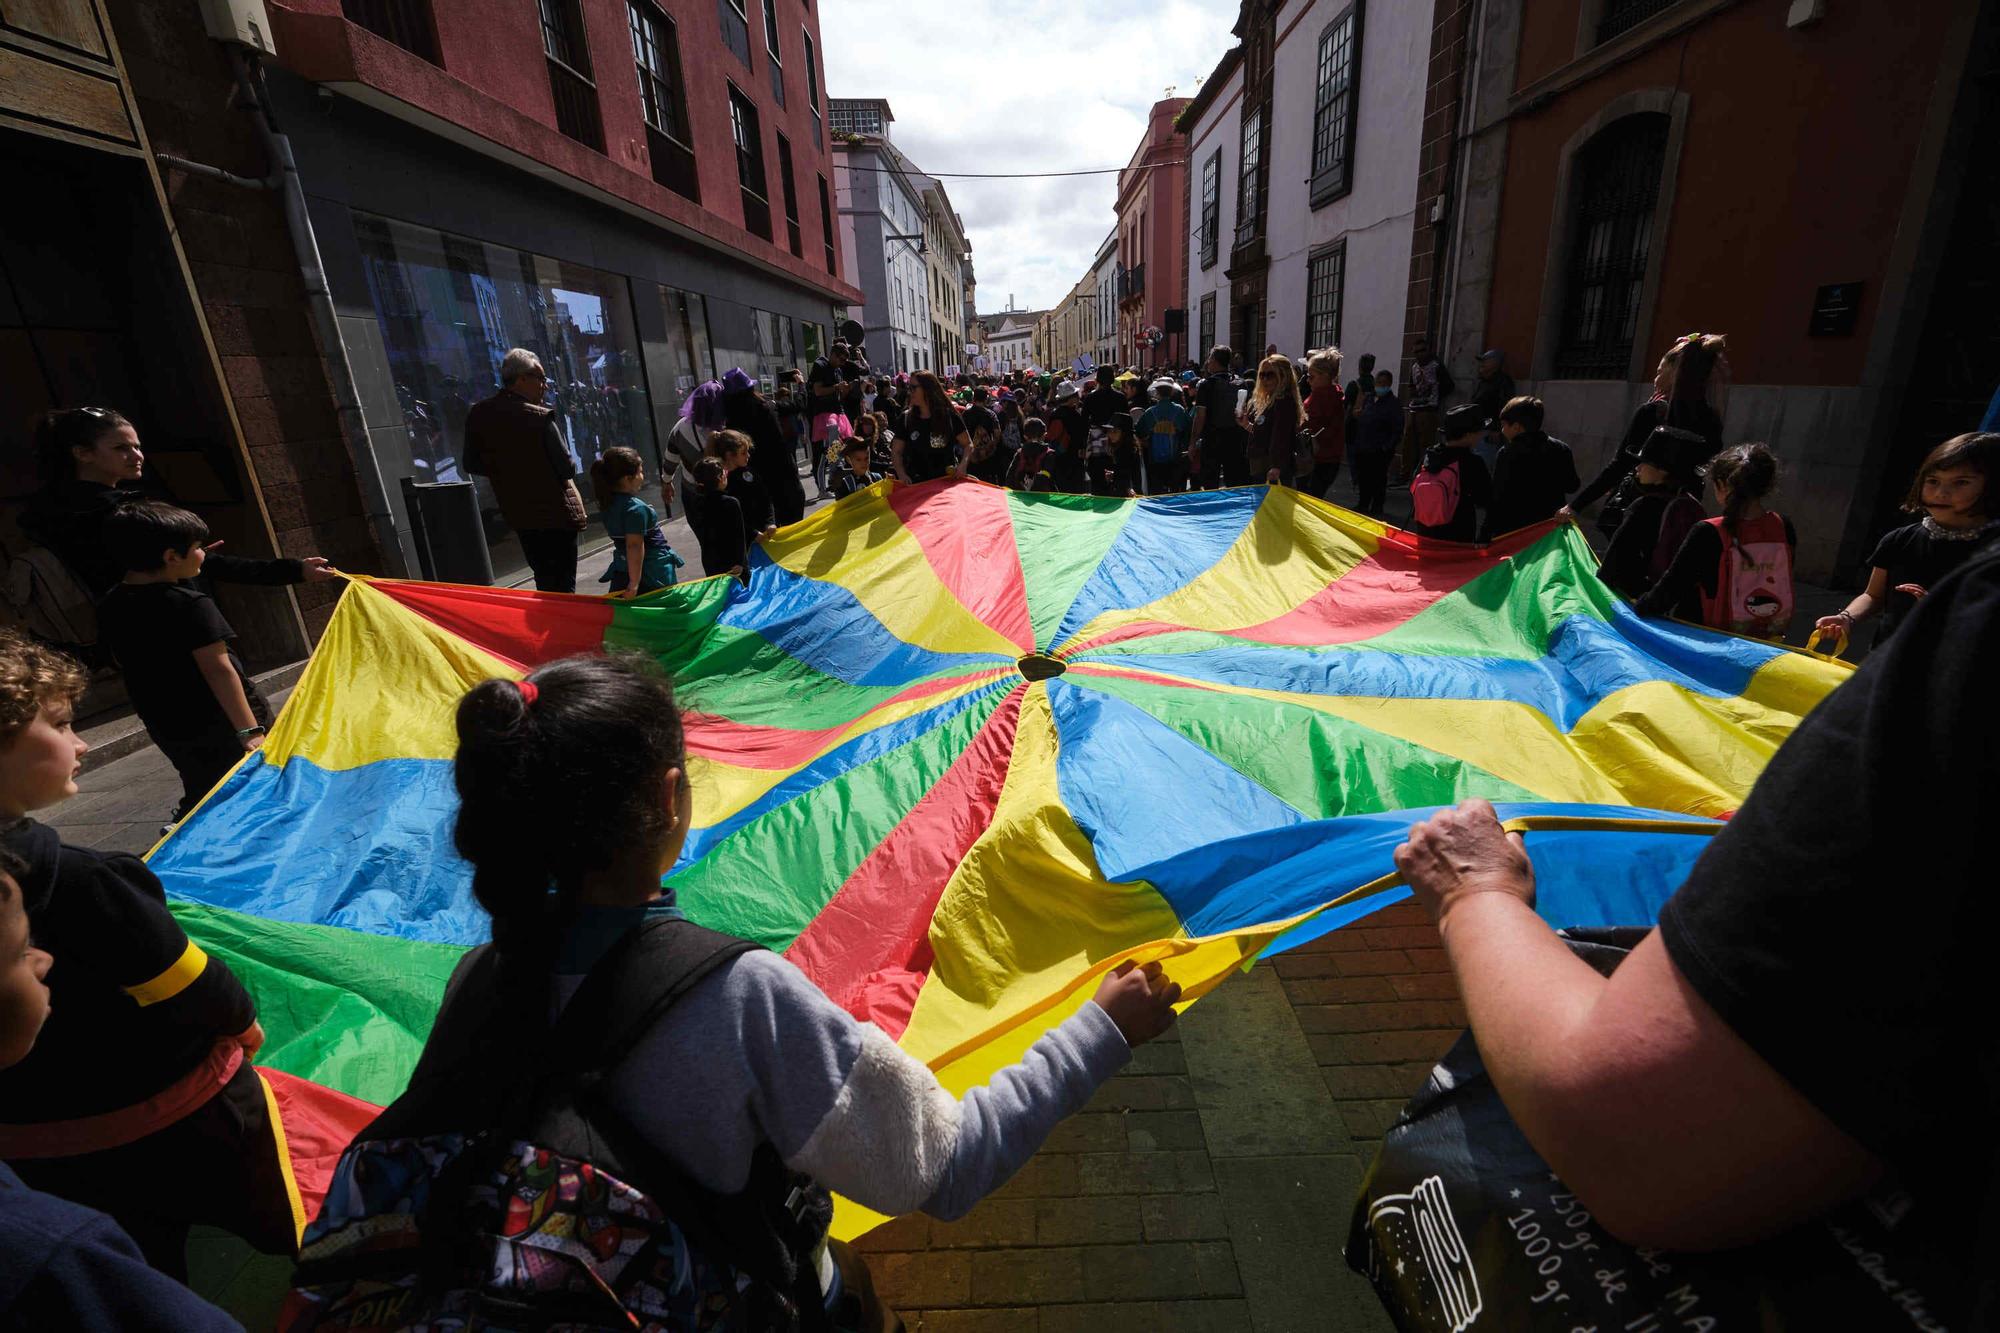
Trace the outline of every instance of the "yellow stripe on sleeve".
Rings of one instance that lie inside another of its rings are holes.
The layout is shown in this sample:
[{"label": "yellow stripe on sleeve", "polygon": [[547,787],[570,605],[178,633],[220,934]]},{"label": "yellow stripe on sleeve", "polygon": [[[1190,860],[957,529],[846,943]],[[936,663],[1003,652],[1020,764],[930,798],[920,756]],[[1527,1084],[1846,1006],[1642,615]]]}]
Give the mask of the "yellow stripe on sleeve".
[{"label": "yellow stripe on sleeve", "polygon": [[140,984],[123,988],[142,1008],[168,1000],[179,994],[200,977],[209,961],[204,951],[191,940],[184,951],[174,963],[158,975]]}]

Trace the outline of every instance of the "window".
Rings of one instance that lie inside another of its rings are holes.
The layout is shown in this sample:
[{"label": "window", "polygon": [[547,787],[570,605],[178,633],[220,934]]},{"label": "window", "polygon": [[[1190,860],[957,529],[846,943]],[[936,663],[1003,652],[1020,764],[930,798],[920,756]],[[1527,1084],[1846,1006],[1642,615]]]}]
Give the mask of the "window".
[{"label": "window", "polygon": [[1200,238],[1199,242],[1200,266],[1204,269],[1212,268],[1218,261],[1220,175],[1221,151],[1219,147],[1209,157],[1203,168],[1200,211]]},{"label": "window", "polygon": [[676,28],[672,20],[643,0],[628,0],[628,17],[654,180],[690,200],[700,202],[698,176],[688,128]]},{"label": "window", "polygon": [[748,68],[751,62],[747,13],[744,6],[744,0],[717,0],[720,28],[724,45]]},{"label": "window", "polygon": [[775,103],[782,108],[786,105],[777,13],[778,0],[762,0],[764,16],[765,37],[770,79]]},{"label": "window", "polygon": [[818,175],[817,179],[823,237],[825,269],[829,274],[837,276],[837,269],[834,224],[828,184],[824,175]]},{"label": "window", "polygon": [[1621,117],[1579,150],[1572,171],[1568,288],[1555,369],[1558,378],[1625,379],[1634,346],[1670,119],[1659,112]]},{"label": "window", "polygon": [[596,91],[591,76],[583,19],[576,0],[539,0],[540,24],[559,132],[600,152],[604,149]]},{"label": "window", "polygon": [[1322,31],[1317,50],[1317,83],[1315,104],[1309,205],[1317,208],[1351,190],[1354,149],[1354,124],[1359,103],[1358,69],[1361,10],[1359,2]]},{"label": "window", "polygon": [[440,64],[428,0],[342,0],[342,13],[349,21],[433,64]]},{"label": "window", "polygon": [[1308,260],[1305,347],[1310,351],[1337,345],[1340,338],[1343,301],[1345,245],[1344,240],[1311,256]]},{"label": "window", "polygon": [[1263,113],[1261,107],[1247,112],[1242,121],[1235,244],[1240,247],[1258,239],[1262,234],[1264,196],[1263,175]]},{"label": "window", "polygon": [[756,107],[732,84],[728,89],[732,131],[746,229],[768,241],[773,239],[759,118]]},{"label": "window", "polygon": [[1596,42],[1600,44],[1631,29],[1669,7],[1673,0],[1604,0],[1596,31]]},{"label": "window", "polygon": [[781,132],[777,137],[778,154],[784,212],[787,227],[789,248],[794,255],[802,257],[803,253],[794,175],[794,167],[791,143]]},{"label": "window", "polygon": [[[644,459],[658,456],[631,285],[618,275],[421,226],[356,212],[353,228],[390,375],[408,394],[399,394],[408,429],[398,433],[395,453],[384,452],[384,466],[422,482],[472,481],[496,572],[503,584],[526,571],[526,559],[487,482],[463,472],[465,408],[495,390],[504,353],[516,345],[536,352],[555,387],[550,401],[574,462],[582,472],[610,446],[634,447]],[[586,504],[595,509],[588,487],[582,488]]]},{"label": "window", "polygon": [[820,103],[819,83],[815,42],[810,30],[802,29],[804,57],[804,68],[809,104],[813,117],[813,135],[816,148],[824,146],[823,124]]}]

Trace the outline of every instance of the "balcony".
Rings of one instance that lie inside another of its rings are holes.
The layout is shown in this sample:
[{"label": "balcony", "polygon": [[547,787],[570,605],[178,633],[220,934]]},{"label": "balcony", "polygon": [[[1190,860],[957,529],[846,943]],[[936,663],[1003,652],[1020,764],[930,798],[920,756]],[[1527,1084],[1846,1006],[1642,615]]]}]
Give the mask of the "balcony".
[{"label": "balcony", "polygon": [[1142,299],[1144,295],[1145,264],[1141,263],[1128,269],[1120,267],[1117,276],[1117,300],[1120,305]]},{"label": "balcony", "polygon": [[440,64],[428,0],[342,0],[342,14],[349,21],[434,65]]}]

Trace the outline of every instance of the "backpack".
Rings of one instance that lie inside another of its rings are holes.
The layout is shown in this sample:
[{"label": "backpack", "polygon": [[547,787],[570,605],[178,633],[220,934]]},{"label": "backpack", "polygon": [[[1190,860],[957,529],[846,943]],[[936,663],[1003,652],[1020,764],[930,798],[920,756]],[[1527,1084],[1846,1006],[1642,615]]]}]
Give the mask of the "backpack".
[{"label": "backpack", "polygon": [[1669,500],[1661,515],[1659,527],[1649,561],[1649,587],[1656,585],[1665,574],[1684,543],[1687,535],[1695,526],[1707,520],[1706,510],[1698,498],[1685,492],[1679,492]]},{"label": "backpack", "polygon": [[22,626],[42,640],[85,654],[98,638],[95,600],[86,586],[51,549],[33,544],[7,561],[4,578],[0,578],[0,596]]},{"label": "backpack", "polygon": [[1788,629],[1794,601],[1790,547],[1786,540],[1784,519],[1773,511],[1741,524],[1733,539],[1721,517],[1705,520],[1716,529],[1723,547],[1714,597],[1703,595],[1703,621],[1711,627],[1768,639],[1782,639]]},{"label": "backpack", "polygon": [[1461,496],[1460,464],[1456,459],[1435,472],[1427,466],[1419,469],[1412,477],[1409,488],[1414,520],[1425,527],[1441,527],[1451,522],[1458,510]]},{"label": "backpack", "polygon": [[822,1330],[830,1327],[814,1261],[831,1207],[825,1192],[785,1168],[769,1143],[758,1148],[744,1192],[720,1196],[689,1179],[631,1129],[600,1095],[607,1075],[645,1032],[704,976],[755,945],[675,919],[650,920],[626,934],[589,974],[555,1024],[532,1041],[525,1039],[496,991],[502,957],[489,945],[473,950],[458,968],[412,1084],[341,1156],[319,1216],[303,1237],[298,1270],[276,1326],[285,1333],[561,1329],[568,1333],[620,1330]]}]

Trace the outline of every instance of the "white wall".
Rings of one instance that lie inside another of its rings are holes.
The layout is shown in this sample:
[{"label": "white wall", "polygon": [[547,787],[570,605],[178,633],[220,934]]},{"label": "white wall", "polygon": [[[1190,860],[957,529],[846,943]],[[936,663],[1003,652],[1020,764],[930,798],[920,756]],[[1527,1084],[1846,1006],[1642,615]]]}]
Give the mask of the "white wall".
[{"label": "white wall", "polygon": [[[1204,296],[1212,292],[1217,297],[1213,340],[1227,342],[1229,326],[1229,282],[1225,275],[1234,230],[1242,81],[1240,63],[1200,120],[1191,127],[1189,164],[1188,327],[1187,342],[1193,360],[1205,359],[1208,348],[1195,346],[1200,334],[1201,307]],[[1200,237],[1203,170],[1210,156],[1219,147],[1221,151],[1219,236],[1216,262],[1203,270]]]},{"label": "white wall", "polygon": [[1386,367],[1398,364],[1405,324],[1413,223],[1432,17],[1427,6],[1377,0],[1364,4],[1352,191],[1314,211],[1308,204],[1318,47],[1323,31],[1348,8],[1349,0],[1313,0],[1295,27],[1281,17],[1281,42],[1275,55],[1267,243],[1272,262],[1267,297],[1270,321],[1267,339],[1293,357],[1305,351],[1308,255],[1317,245],[1347,238],[1341,340],[1350,373],[1359,354],[1373,352]]}]

